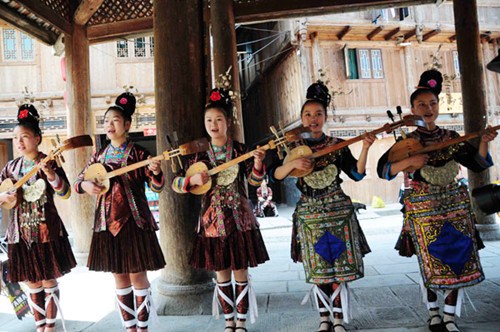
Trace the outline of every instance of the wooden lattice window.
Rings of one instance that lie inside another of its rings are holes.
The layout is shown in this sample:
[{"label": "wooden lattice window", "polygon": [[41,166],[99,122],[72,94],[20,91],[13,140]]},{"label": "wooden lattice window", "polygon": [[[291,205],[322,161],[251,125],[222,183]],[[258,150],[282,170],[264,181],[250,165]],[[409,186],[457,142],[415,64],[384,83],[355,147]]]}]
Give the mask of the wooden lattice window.
[{"label": "wooden lattice window", "polygon": [[121,40],[116,42],[117,52],[117,57],[121,58],[125,58],[128,57],[128,42],[126,41]]},{"label": "wooden lattice window", "polygon": [[21,38],[21,60],[26,61],[30,61],[34,60],[34,39],[29,36],[21,32],[20,34]]},{"label": "wooden lattice window", "polygon": [[17,59],[16,35],[16,31],[13,29],[4,29],[2,34],[3,40],[3,59],[6,61],[16,61]]},{"label": "wooden lattice window", "polygon": [[139,37],[134,40],[134,53],[135,57],[146,57],[146,44],[145,37]]},{"label": "wooden lattice window", "polygon": [[350,79],[384,79],[384,74],[382,57],[382,53],[380,49],[351,49],[345,48],[346,77]]},{"label": "wooden lattice window", "polygon": [[154,57],[154,37],[150,37],[150,42],[149,46],[150,54],[151,57]]},{"label": "wooden lattice window", "polygon": [[35,53],[34,42],[33,38],[26,34],[21,32],[14,29],[2,29],[2,45],[3,61],[33,61],[35,57]]},{"label": "wooden lattice window", "polygon": [[139,37],[134,39],[128,40],[121,40],[116,42],[116,53],[118,58],[149,58],[154,56],[154,38],[151,36],[144,37]]}]

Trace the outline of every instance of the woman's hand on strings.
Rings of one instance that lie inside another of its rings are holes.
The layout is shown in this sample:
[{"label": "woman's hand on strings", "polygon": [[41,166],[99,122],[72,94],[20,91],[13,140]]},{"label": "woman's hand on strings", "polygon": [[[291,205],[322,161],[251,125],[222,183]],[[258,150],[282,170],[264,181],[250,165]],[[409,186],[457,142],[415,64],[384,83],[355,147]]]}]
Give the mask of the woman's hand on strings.
[{"label": "woman's hand on strings", "polygon": [[[154,175],[156,175],[160,174],[161,170],[161,161],[159,160],[151,160],[148,166],[149,170],[153,172]],[[148,156],[148,160],[151,159],[151,156]]]},{"label": "woman's hand on strings", "polygon": [[103,188],[103,186],[101,186],[98,184],[91,181],[83,181],[81,184],[82,189],[86,192],[91,195],[99,195],[101,192]]},{"label": "woman's hand on strings", "polygon": [[363,149],[364,149],[368,150],[377,139],[377,137],[373,134],[368,132],[363,140]]},{"label": "woman's hand on strings", "polygon": [[290,165],[293,171],[293,169],[303,170],[303,171],[311,169],[313,166],[313,162],[311,159],[305,158],[299,158],[290,162]]},{"label": "woman's hand on strings", "polygon": [[50,181],[54,181],[56,176],[54,170],[50,167],[51,163],[49,162],[45,162],[41,161],[40,163],[40,167],[47,177],[48,180]]},{"label": "woman's hand on strings", "polygon": [[[481,137],[481,142],[483,143],[487,143],[494,140],[498,135],[498,132],[492,130],[482,136]],[[488,124],[487,129],[491,129],[492,127],[493,126],[489,125]]]},{"label": "woman's hand on strings", "polygon": [[192,186],[200,186],[205,184],[208,182],[209,178],[208,172],[205,170],[204,172],[198,173],[194,175],[189,178],[189,185]]},{"label": "woman's hand on strings", "polygon": [[266,154],[266,151],[262,149],[259,149],[259,145],[256,150],[252,151],[251,155],[252,154],[254,158],[254,168],[259,171],[262,170],[263,162],[264,159]]}]

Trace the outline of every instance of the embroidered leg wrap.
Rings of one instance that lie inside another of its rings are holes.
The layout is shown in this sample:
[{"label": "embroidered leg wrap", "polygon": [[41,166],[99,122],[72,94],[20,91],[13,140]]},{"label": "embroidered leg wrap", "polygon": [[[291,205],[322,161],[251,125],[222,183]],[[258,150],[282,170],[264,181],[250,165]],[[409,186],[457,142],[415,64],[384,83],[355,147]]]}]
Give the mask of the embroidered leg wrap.
[{"label": "embroidered leg wrap", "polygon": [[350,295],[350,291],[347,282],[343,282],[341,283],[333,283],[333,293],[331,296],[332,309],[334,317],[334,319],[338,320],[336,324],[340,324],[339,321],[343,322],[348,323],[351,318]]},{"label": "embroidered leg wrap", "polygon": [[120,312],[123,326],[126,328],[132,328],[136,327],[137,321],[135,312],[134,301],[134,297],[132,285],[128,287],[121,289],[116,289],[116,299]]},{"label": "embroidered leg wrap", "polygon": [[35,321],[37,328],[42,327],[46,325],[45,297],[45,295],[43,287],[33,289],[29,288],[29,294],[28,301],[30,305]]},{"label": "embroidered leg wrap", "polygon": [[138,329],[148,329],[148,322],[150,314],[154,317],[156,310],[152,301],[151,287],[146,289],[134,289],[136,307],[137,319],[137,325]]},{"label": "embroidered leg wrap", "polygon": [[258,317],[258,310],[255,293],[254,292],[251,281],[251,276],[249,275],[247,281],[239,282],[235,280],[236,294],[236,301],[237,321],[246,321],[248,312],[250,316],[250,321],[252,324],[255,322],[255,318]]},{"label": "embroidered leg wrap", "polygon": [[214,281],[216,285],[214,290],[213,305],[212,309],[214,317],[219,318],[219,311],[217,306],[217,302],[222,309],[224,316],[226,321],[230,321],[234,320],[234,293],[233,286],[231,280],[225,282],[219,283]]},{"label": "embroidered leg wrap", "polygon": [[[332,294],[332,300],[331,298],[332,305],[332,309],[334,314],[334,318],[337,319],[342,319],[343,317],[342,308],[342,304],[340,291],[336,292],[335,292],[340,286],[340,284],[334,282],[333,286],[334,294]],[[336,295],[335,297],[335,293],[337,293]]]},{"label": "embroidered leg wrap", "polygon": [[56,319],[59,307],[59,299],[60,293],[57,285],[53,287],[45,289],[45,300],[46,322],[46,327],[50,328],[55,327]]},{"label": "embroidered leg wrap", "polygon": [[248,309],[249,309],[248,283],[249,282],[240,282],[236,281],[235,283],[236,287],[236,302],[237,320],[242,321],[246,321]]},{"label": "embroidered leg wrap", "polygon": [[332,289],[332,285],[330,284],[318,284],[317,287],[318,287],[320,291],[315,292],[317,297],[318,309],[319,312],[321,317],[329,317],[330,315],[331,309],[332,311],[331,306],[330,297],[333,291]]}]

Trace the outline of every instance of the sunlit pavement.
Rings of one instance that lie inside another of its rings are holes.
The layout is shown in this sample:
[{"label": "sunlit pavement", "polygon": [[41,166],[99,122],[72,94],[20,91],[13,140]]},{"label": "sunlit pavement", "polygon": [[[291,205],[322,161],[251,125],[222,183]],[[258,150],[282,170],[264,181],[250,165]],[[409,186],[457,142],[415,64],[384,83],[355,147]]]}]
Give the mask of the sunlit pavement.
[{"label": "sunlit pavement", "polygon": [[[393,248],[401,227],[401,215],[397,203],[384,208],[361,210],[358,217],[372,250],[365,258],[365,277],[351,284],[352,294],[351,298],[352,320],[345,326],[349,330],[389,331],[427,331],[427,311],[421,300],[418,284],[419,278],[418,265],[415,257],[409,258],[400,257]],[[279,206],[280,217],[259,218],[261,229],[271,260],[260,266],[251,270],[259,308],[259,316],[255,324],[248,324],[249,331],[315,331],[318,327],[318,315],[310,300],[304,307],[300,303],[311,286],[305,283],[302,265],[293,263],[289,257],[292,207]],[[69,274],[60,279],[62,309],[68,331],[122,331],[121,322],[115,309],[113,277],[109,274],[90,272],[84,267],[79,266]],[[467,290],[476,312],[467,299],[458,323],[462,331],[500,331],[500,241],[486,242],[486,248],[480,251],[481,260],[486,276],[486,281]],[[223,331],[224,321],[208,315],[200,316],[161,316],[159,325],[150,327],[150,331]],[[15,316],[11,304],[3,295],[0,299],[0,331],[34,331],[34,322],[31,315],[20,322]],[[152,282],[159,277],[160,271],[148,273]],[[62,325],[58,319],[57,329],[62,331]]]}]

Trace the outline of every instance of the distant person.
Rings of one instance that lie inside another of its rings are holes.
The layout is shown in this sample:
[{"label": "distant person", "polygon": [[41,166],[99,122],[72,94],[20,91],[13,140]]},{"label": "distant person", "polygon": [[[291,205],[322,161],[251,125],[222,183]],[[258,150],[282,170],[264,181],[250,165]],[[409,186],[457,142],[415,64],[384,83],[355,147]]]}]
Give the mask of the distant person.
[{"label": "distant person", "polygon": [[29,301],[35,321],[37,331],[51,332],[55,330],[56,317],[59,307],[59,291],[57,279],[70,271],[77,264],[71,249],[67,232],[55,206],[54,197],[58,196],[63,199],[68,199],[71,193],[69,182],[63,169],[53,161],[41,164],[46,155],[39,151],[38,147],[43,139],[39,123],[39,115],[35,107],[29,104],[20,105],[17,117],[18,123],[14,130],[13,144],[21,156],[7,163],[1,173],[1,180],[11,179],[15,182],[27,174],[36,167],[40,167],[23,187],[23,195],[17,197],[16,193],[4,192],[0,194],[0,204],[13,203],[20,198],[20,203],[13,208],[7,231],[8,253],[8,274],[7,279],[11,282],[25,282],[29,289]]},{"label": "distant person", "polygon": [[74,184],[75,190],[81,194],[85,193],[97,197],[93,234],[87,266],[94,271],[111,272],[115,281],[117,302],[123,325],[129,331],[147,331],[150,313],[154,315],[156,310],[152,305],[152,296],[147,271],[162,269],[166,263],[156,233],[158,226],[150,210],[146,196],[144,183],[147,183],[151,190],[159,192],[164,188],[164,179],[160,162],[152,159],[149,165],[110,179],[110,189],[101,195],[102,186],[98,183],[84,180],[84,174],[88,167],[95,163],[103,163],[110,171],[151,158],[150,153],[142,147],[128,140],[128,134],[136,104],[136,100],[133,94],[126,92],[117,97],[114,105],[108,108],[104,115],[104,126],[110,143],[94,154],[84,170],[80,174]]},{"label": "distant person", "polygon": [[273,196],[273,192],[271,188],[267,186],[267,180],[265,177],[256,192],[258,200],[255,213],[257,217],[262,217],[272,216],[276,217],[279,215],[276,204],[272,200]]},{"label": "distant person", "polygon": [[[309,158],[296,159],[270,170],[270,176],[278,180],[285,179],[294,169],[305,170],[313,168],[312,174],[297,179],[297,188],[302,192],[293,216],[292,245],[292,258],[294,262],[301,261],[304,267],[306,282],[313,284],[312,290],[316,299],[321,320],[318,331],[345,332],[344,322],[349,323],[348,296],[348,283],[364,277],[363,257],[370,249],[357,219],[351,199],[345,194],[340,185],[342,181],[340,174],[343,170],[352,180],[359,181],[364,177],[368,152],[376,137],[370,134],[364,139],[359,159],[355,159],[348,147],[317,159],[314,164]],[[304,126],[310,128],[312,137],[302,142],[314,152],[342,142],[342,139],[325,135],[323,131],[327,118],[327,110],[331,97],[327,87],[321,82],[312,84],[307,90],[306,100],[301,109],[301,119]],[[333,316],[333,323],[329,317]]]},{"label": "distant person", "polygon": [[[482,245],[475,224],[476,219],[471,206],[467,185],[457,180],[460,164],[476,172],[483,171],[493,164],[488,151],[488,143],[496,137],[497,132],[482,135],[478,149],[468,142],[449,146],[427,154],[418,154],[396,162],[388,162],[390,149],[378,161],[378,174],[381,179],[393,180],[399,172],[404,172],[409,181],[403,196],[404,225],[402,238],[404,243],[400,243],[400,254],[406,256],[417,255],[426,298],[426,303],[429,314],[428,326],[431,331],[459,331],[454,315],[460,315],[461,302],[456,301],[463,297],[463,288],[477,284],[484,280],[484,274],[479,260],[478,251]],[[422,74],[419,85],[410,98],[412,113],[423,117],[428,128],[419,128],[407,136],[416,140],[425,147],[458,137],[459,133],[439,127],[436,123],[439,113],[439,96],[443,81],[441,73],[435,70],[429,70]],[[437,293],[438,289],[444,291],[444,318],[440,316]]]}]

